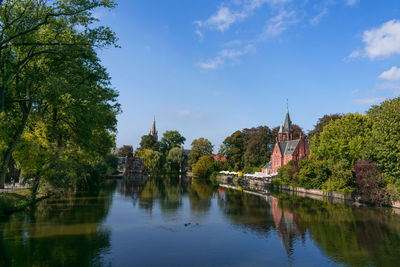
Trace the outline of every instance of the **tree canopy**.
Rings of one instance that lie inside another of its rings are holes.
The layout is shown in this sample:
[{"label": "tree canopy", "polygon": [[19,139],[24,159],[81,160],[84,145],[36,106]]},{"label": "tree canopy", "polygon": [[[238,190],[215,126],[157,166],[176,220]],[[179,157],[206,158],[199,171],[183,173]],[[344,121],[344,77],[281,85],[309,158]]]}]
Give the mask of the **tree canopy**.
[{"label": "tree canopy", "polygon": [[164,133],[160,143],[160,149],[162,153],[168,153],[171,149],[175,147],[179,147],[184,144],[184,143],[186,140],[186,138],[181,135],[178,131],[174,130],[170,130],[165,132]]},{"label": "tree canopy", "polygon": [[116,114],[121,110],[116,102],[117,92],[111,87],[110,78],[97,55],[97,50],[109,46],[115,46],[116,38],[114,34],[109,28],[95,25],[98,20],[93,16],[94,9],[102,7],[110,8],[115,5],[113,1],[102,0],[82,1],[28,1],[6,0],[0,4],[0,110],[0,148],[1,168],[0,187],[4,187],[4,181],[12,156],[25,175],[41,178],[59,185],[77,185],[88,179],[87,175],[101,170],[99,163],[104,161],[114,144],[116,125]]},{"label": "tree canopy", "polygon": [[191,145],[191,150],[189,154],[189,164],[193,166],[199,159],[201,157],[206,155],[211,156],[213,152],[213,146],[211,142],[208,139],[204,138],[194,139]]}]

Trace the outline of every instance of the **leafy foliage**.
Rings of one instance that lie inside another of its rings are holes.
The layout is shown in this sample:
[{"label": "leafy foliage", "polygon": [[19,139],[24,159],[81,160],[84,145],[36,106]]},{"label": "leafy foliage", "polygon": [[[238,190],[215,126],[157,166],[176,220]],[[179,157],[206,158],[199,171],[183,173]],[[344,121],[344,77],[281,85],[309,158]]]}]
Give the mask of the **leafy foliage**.
[{"label": "leafy foliage", "polygon": [[186,138],[181,135],[178,131],[174,130],[175,131],[168,131],[164,132],[163,136],[160,143],[160,148],[161,152],[167,155],[170,150],[175,147],[179,147],[183,145],[186,140]]},{"label": "leafy foliage", "polygon": [[159,142],[156,141],[152,135],[146,135],[142,136],[140,144],[140,150],[147,149],[151,149],[155,151],[158,151],[159,149]]},{"label": "leafy foliage", "polygon": [[39,181],[49,184],[56,188],[74,188],[98,184],[107,171],[108,155],[114,144],[115,135],[111,133],[116,131],[116,115],[120,110],[116,100],[118,93],[110,86],[110,78],[97,56],[97,50],[115,44],[117,38],[109,28],[92,24],[98,20],[93,15],[94,9],[101,7],[114,7],[114,1],[19,1],[7,0],[0,3],[0,53],[1,59],[0,74],[0,157],[2,161],[0,185],[1,188],[12,156],[24,175],[35,178],[35,183]]},{"label": "leafy foliage", "polygon": [[213,172],[213,168],[214,164],[213,163],[213,159],[209,156],[202,156],[193,167],[193,172],[195,176],[202,178],[206,178]]},{"label": "leafy foliage", "polygon": [[204,138],[194,139],[191,145],[191,150],[189,154],[189,164],[193,166],[199,159],[201,157],[206,155],[211,156],[213,151],[213,146],[211,142],[208,139]]},{"label": "leafy foliage", "polygon": [[266,126],[260,126],[256,128],[244,129],[241,131],[237,131],[225,139],[219,151],[219,154],[227,157],[227,163],[230,169],[239,170],[246,168],[259,167],[269,160],[270,154],[271,154],[274,141],[271,130]]},{"label": "leafy foliage", "polygon": [[384,174],[389,184],[394,186],[400,194],[400,116],[400,97],[390,100],[384,101],[381,105],[372,107],[367,114],[374,123],[372,127],[372,136],[370,146],[369,145],[368,157],[375,162],[378,167]]},{"label": "leafy foliage", "polygon": [[341,114],[335,113],[336,114],[324,115],[323,117],[319,118],[317,124],[313,126],[315,128],[308,133],[308,138],[311,139],[315,136],[318,137],[323,130],[323,128],[331,122],[341,118],[342,116]]},{"label": "leafy foliage", "polygon": [[320,135],[313,138],[310,149],[311,157],[316,160],[326,160],[331,164],[337,163],[342,160],[346,161],[347,168],[352,169],[356,160],[362,159],[365,155],[365,147],[370,141],[372,123],[369,118],[358,113],[352,114],[350,113],[345,115],[339,119],[332,121],[324,127]]},{"label": "leafy foliage", "polygon": [[129,145],[123,145],[122,147],[118,149],[117,156],[119,157],[123,157],[132,156],[133,154],[133,146]]},{"label": "leafy foliage", "polygon": [[371,201],[378,204],[383,204],[387,202],[388,198],[387,194],[387,190],[385,190],[385,180],[381,172],[379,171],[374,163],[370,161],[357,161],[354,167],[355,174],[356,178],[356,183],[357,187],[356,194],[360,196],[365,200]]}]

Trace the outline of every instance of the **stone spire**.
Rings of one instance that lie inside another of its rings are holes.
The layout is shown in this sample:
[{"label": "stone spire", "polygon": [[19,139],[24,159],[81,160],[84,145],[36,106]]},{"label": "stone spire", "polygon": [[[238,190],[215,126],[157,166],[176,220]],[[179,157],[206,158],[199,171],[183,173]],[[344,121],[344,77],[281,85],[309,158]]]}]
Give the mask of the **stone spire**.
[{"label": "stone spire", "polygon": [[293,131],[292,127],[292,123],[290,117],[288,107],[287,107],[285,120],[283,130],[283,132],[291,132]]},{"label": "stone spire", "polygon": [[155,116],[154,117],[152,127],[151,132],[150,130],[150,135],[152,135],[155,140],[158,141],[158,133],[156,129]]}]

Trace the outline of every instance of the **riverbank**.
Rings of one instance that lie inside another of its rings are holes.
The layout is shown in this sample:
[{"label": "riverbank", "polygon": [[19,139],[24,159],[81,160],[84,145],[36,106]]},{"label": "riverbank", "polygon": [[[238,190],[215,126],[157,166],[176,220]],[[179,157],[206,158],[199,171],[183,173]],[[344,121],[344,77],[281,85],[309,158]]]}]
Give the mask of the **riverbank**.
[{"label": "riverbank", "polygon": [[[297,196],[309,198],[322,201],[327,200],[334,203],[346,204],[363,205],[377,205],[373,201],[354,196],[350,194],[342,194],[344,193],[326,191],[315,189],[308,189],[300,187],[295,187],[287,185],[282,185],[270,183],[270,182],[263,179],[245,178],[234,177],[228,176],[217,176],[217,181],[224,183],[230,183],[235,185],[239,185],[246,188],[246,187],[255,190],[270,190],[283,193],[294,194]],[[382,206],[385,206],[400,209],[400,201],[391,201]]]},{"label": "riverbank", "polygon": [[25,209],[32,204],[49,197],[47,196],[49,195],[42,194],[38,194],[34,203],[31,199],[31,190],[29,189],[25,189],[23,190],[19,190],[8,193],[4,193],[0,194],[0,216],[5,215],[7,215],[17,211],[21,211]]},{"label": "riverbank", "polygon": [[[377,204],[367,199],[363,199],[359,197],[355,197],[350,194],[345,194],[337,192],[331,192],[315,189],[308,189],[300,187],[296,187],[284,185],[271,184],[271,188],[275,191],[295,193],[297,196],[306,197],[318,200],[328,200],[337,203],[348,203],[361,204],[374,205]],[[400,201],[392,201],[385,204],[384,206],[400,209]]]}]

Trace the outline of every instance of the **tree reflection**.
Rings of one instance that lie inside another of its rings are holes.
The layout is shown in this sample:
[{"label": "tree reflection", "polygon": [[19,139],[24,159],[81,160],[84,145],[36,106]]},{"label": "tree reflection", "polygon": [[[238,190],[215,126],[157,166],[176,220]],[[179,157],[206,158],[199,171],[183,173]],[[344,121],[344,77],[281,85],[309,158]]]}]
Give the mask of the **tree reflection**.
[{"label": "tree reflection", "polygon": [[203,213],[207,213],[211,206],[211,199],[216,188],[216,185],[211,182],[210,180],[206,179],[193,179],[191,184],[188,188],[188,197],[190,200],[190,204],[191,210],[196,212]]},{"label": "tree reflection", "polygon": [[389,265],[396,265],[400,260],[399,250],[400,242],[400,218],[392,209],[365,207],[357,207],[327,202],[316,201],[310,199],[284,195],[279,195],[281,209],[292,209],[296,215],[296,222],[306,228],[309,232],[312,238],[323,250],[330,258],[347,265],[359,266],[372,265],[378,266]]},{"label": "tree reflection", "polygon": [[99,255],[110,247],[110,231],[102,226],[102,222],[107,215],[111,204],[114,185],[112,184],[93,195],[76,195],[64,200],[49,200],[39,203],[35,209],[28,213],[15,213],[8,217],[4,217],[0,222],[0,266],[62,266],[67,265],[88,266],[105,264]]},{"label": "tree reflection", "polygon": [[229,220],[235,225],[245,230],[250,230],[267,238],[270,231],[276,231],[285,247],[289,260],[294,252],[294,244],[296,240],[300,240],[305,244],[307,232],[316,245],[333,261],[346,265],[357,266],[374,265],[378,266],[387,265],[396,265],[400,260],[399,250],[400,246],[400,216],[391,209],[366,207],[358,207],[315,200],[284,194],[275,194],[271,196],[261,197],[226,188],[219,190],[218,201],[219,206]]}]

